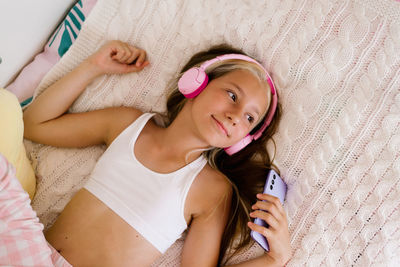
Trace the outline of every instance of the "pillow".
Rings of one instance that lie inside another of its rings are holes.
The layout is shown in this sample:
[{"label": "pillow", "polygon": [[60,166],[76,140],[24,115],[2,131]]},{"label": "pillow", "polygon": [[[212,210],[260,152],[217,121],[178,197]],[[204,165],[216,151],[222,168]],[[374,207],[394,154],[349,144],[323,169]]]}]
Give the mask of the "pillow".
[{"label": "pillow", "polygon": [[54,32],[45,46],[44,51],[37,55],[32,62],[23,69],[14,82],[9,85],[6,89],[14,93],[18,98],[18,99],[23,107],[31,102],[34,90],[42,78],[50,69],[68,50],[77,37],[81,29],[83,23],[97,1],[98,0],[80,0],[73,6],[63,21]]},{"label": "pillow", "polygon": [[23,142],[23,130],[24,128],[22,116],[22,111],[17,99],[13,94],[1,88],[0,89],[0,123],[1,127],[0,136],[0,151],[16,169],[16,175],[22,186],[32,200],[35,193],[36,185],[36,180],[35,175],[29,160],[28,160]]}]

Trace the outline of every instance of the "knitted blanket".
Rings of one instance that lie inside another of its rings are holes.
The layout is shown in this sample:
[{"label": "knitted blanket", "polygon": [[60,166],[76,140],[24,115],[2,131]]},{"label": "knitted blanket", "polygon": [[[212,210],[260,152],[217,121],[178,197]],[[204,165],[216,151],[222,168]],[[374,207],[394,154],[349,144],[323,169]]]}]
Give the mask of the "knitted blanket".
[{"label": "knitted blanket", "polygon": [[[218,1],[152,0],[100,0],[85,23],[77,40],[61,60],[44,78],[36,91],[36,95],[77,65],[107,40],[120,39],[146,49],[151,66],[139,73],[124,75],[107,75],[99,78],[90,85],[71,107],[70,112],[79,112],[114,106],[133,106],[147,112],[165,112],[166,86],[168,82],[194,53],[223,42],[239,48],[259,60],[270,71],[278,89],[283,111],[282,121],[274,138],[277,146],[275,161],[289,187],[285,203],[294,254],[287,266],[400,266],[400,20],[400,2],[392,0],[345,0],[341,1],[317,0],[276,0],[254,1],[222,0]],[[33,206],[46,228],[52,223],[74,193],[83,186],[96,162],[106,147],[99,146],[80,149],[63,149],[45,146],[25,141],[28,152],[34,164],[38,178],[38,187]],[[153,266],[179,266],[179,257],[184,238],[176,242]],[[252,258],[264,252],[256,243],[230,262],[235,263]],[[270,143],[267,148],[273,153],[274,147]]]}]

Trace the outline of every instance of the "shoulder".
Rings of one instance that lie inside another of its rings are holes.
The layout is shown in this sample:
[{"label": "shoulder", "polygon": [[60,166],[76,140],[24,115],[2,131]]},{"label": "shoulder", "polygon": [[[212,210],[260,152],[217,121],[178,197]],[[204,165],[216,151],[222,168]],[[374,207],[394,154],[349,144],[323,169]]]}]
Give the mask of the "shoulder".
[{"label": "shoulder", "polygon": [[138,118],[144,113],[139,110],[134,108],[128,107],[112,107],[114,108],[109,108],[109,110],[108,114],[110,123],[109,127],[109,131],[107,137],[106,144],[107,146],[112,143],[112,142],[118,135]]},{"label": "shoulder", "polygon": [[225,209],[227,205],[230,206],[231,199],[232,195],[232,187],[228,178],[224,174],[217,170],[213,168],[207,163],[195,180],[193,186],[195,190],[193,190],[193,199],[195,199],[195,210],[194,214],[207,213],[214,211],[216,207]]},{"label": "shoulder", "polygon": [[[214,190],[218,192],[222,192],[223,191],[227,192],[231,189],[231,185],[228,178],[221,172],[220,171],[213,168],[208,164],[206,164],[202,170],[198,175],[199,180],[205,183],[203,185],[208,187],[210,185],[214,186],[212,191]],[[209,190],[212,188],[208,188]]]}]

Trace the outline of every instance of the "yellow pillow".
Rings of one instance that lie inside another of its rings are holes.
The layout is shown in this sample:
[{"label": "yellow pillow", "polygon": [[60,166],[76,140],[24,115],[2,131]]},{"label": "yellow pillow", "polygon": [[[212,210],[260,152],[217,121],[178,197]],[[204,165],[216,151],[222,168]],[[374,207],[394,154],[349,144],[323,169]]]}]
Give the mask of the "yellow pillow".
[{"label": "yellow pillow", "polygon": [[23,135],[24,127],[21,107],[15,95],[4,89],[0,88],[0,151],[16,169],[16,175],[22,186],[32,200],[35,193],[36,187],[36,178],[31,164],[26,155],[25,148],[23,144]]}]

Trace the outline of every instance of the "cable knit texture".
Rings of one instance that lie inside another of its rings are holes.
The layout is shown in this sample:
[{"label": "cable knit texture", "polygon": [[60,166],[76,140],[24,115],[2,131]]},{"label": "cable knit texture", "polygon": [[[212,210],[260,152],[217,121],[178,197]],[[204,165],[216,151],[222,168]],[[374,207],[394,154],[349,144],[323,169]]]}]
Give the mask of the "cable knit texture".
[{"label": "cable knit texture", "polygon": [[[162,1],[100,0],[85,23],[77,40],[61,60],[45,77],[36,91],[36,95],[77,65],[107,40],[118,39],[129,42],[147,50],[151,66],[142,72],[125,75],[107,75],[95,80],[71,107],[70,112],[78,112],[123,105],[136,107],[144,111],[165,112],[166,86],[168,82],[194,53],[225,41],[258,59],[270,71],[279,91],[283,112],[282,120],[275,138],[277,146],[276,162],[289,188],[285,204],[294,254],[287,266],[400,266],[400,129],[400,3],[394,0],[340,1],[316,0],[270,0],[266,1],[214,0],[197,1],[171,0]],[[105,148],[100,146],[81,149],[63,149],[45,146],[24,141],[38,174],[38,184],[34,207],[46,227],[50,226],[71,197],[84,183]],[[183,242],[182,237],[153,266],[179,266],[179,257]],[[256,244],[230,261],[235,263],[255,257],[264,251]]]}]

